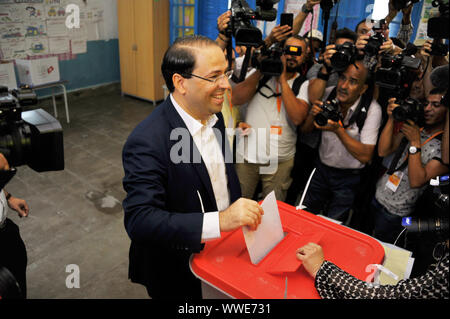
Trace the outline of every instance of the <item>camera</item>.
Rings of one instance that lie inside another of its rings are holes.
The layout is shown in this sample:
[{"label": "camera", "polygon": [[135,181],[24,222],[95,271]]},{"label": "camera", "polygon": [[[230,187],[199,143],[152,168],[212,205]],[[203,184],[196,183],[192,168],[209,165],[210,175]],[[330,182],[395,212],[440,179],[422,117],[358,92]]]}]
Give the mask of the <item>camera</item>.
[{"label": "camera", "polygon": [[398,11],[403,9],[412,4],[419,2],[419,0],[394,0],[393,3],[393,7]]},{"label": "camera", "polygon": [[336,45],[335,51],[338,51],[332,55],[331,60],[331,64],[334,69],[338,72],[342,72],[346,70],[349,65],[355,62],[357,54],[356,47],[352,42],[346,42],[341,45]]},{"label": "camera", "polygon": [[268,49],[263,47],[261,51],[257,51],[252,57],[252,65],[258,69],[264,75],[275,76],[279,76],[283,71],[283,65],[280,57],[284,54],[296,56],[301,56],[303,52],[302,51],[302,47],[298,46],[292,46],[288,45],[282,48],[280,43],[277,44]]},{"label": "camera", "polygon": [[369,38],[367,43],[364,49],[364,51],[368,57],[374,57],[378,56],[378,53],[381,47],[385,41],[385,38],[382,32],[377,32]]},{"label": "camera", "polygon": [[231,13],[230,26],[226,32],[228,36],[232,35],[235,39],[236,45],[240,45],[258,47],[262,41],[262,32],[252,24],[251,20],[275,21],[277,11],[272,7],[280,0],[256,0],[256,10],[251,9],[247,2],[244,0],[233,0],[231,4]]},{"label": "camera", "polygon": [[392,114],[395,120],[399,122],[404,122],[408,120],[411,120],[419,126],[423,126],[424,122],[425,122],[424,117],[424,104],[417,100],[409,97],[399,103],[400,105],[393,110]]},{"label": "camera", "polygon": [[394,95],[405,99],[409,94],[412,84],[417,78],[419,70],[422,60],[406,54],[411,54],[418,49],[412,44],[401,53],[397,55],[383,55],[381,59],[381,65],[375,74],[375,78],[376,84],[383,88],[391,90]]},{"label": "camera", "polygon": [[448,213],[449,205],[449,175],[443,175],[431,180],[429,184],[433,187],[432,198],[435,207],[434,214],[435,216],[429,219],[425,219],[406,217],[402,219],[402,225],[407,228],[408,232],[432,232],[439,236],[443,236],[444,238],[448,238],[449,224],[449,217]]},{"label": "camera", "polygon": [[433,42],[431,46],[431,51],[429,51],[430,55],[435,56],[446,56],[449,50],[447,45],[446,44],[434,41]]},{"label": "camera", "polygon": [[432,2],[433,7],[439,7],[439,11],[440,15],[439,17],[434,17],[429,19],[427,25],[427,35],[432,38],[437,39],[449,39],[449,5],[448,0],[445,4],[443,0],[436,0]]},{"label": "camera", "polygon": [[10,91],[5,86],[0,86],[0,150],[6,158],[11,167],[16,166],[27,165],[34,170],[38,172],[60,170],[64,169],[63,137],[62,128],[59,122],[47,112],[42,109],[37,109],[23,112],[22,107],[37,104],[37,97],[33,90],[26,86]]},{"label": "camera", "polygon": [[319,126],[323,126],[327,125],[329,119],[335,122],[337,122],[342,119],[341,118],[341,114],[339,110],[339,102],[336,98],[331,100],[327,101],[320,107],[322,108],[322,112],[316,115],[314,120]]}]

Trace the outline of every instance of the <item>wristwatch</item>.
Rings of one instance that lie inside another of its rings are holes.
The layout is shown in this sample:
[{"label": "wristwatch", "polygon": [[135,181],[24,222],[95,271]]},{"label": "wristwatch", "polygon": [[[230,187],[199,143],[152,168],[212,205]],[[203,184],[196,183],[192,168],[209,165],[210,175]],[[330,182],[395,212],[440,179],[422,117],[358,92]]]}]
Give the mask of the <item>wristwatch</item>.
[{"label": "wristwatch", "polygon": [[409,150],[409,154],[413,155],[419,152],[421,152],[421,148],[416,147],[414,146],[410,146],[408,152]]}]

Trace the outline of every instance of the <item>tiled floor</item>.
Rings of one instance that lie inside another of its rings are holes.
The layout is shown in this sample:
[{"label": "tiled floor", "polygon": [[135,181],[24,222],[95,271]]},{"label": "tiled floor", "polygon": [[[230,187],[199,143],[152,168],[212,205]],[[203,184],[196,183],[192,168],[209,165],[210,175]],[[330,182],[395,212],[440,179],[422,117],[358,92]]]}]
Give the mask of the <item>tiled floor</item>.
[{"label": "tiled floor", "polygon": [[[121,96],[117,86],[111,86],[81,96],[69,95],[70,123],[67,125],[63,105],[59,100],[58,111],[59,119],[64,131],[65,170],[61,171],[38,173],[26,166],[19,166],[17,174],[5,188],[15,196],[24,198],[30,206],[30,217],[20,219],[16,214],[10,213],[9,217],[18,225],[27,248],[28,257],[27,281],[29,298],[148,298],[145,288],[129,282],[127,278],[129,240],[123,225],[123,212],[121,203],[125,195],[122,186],[123,170],[121,160],[122,147],[131,130],[155,108],[151,103]],[[66,266],[73,264],[78,265],[80,273],[80,288],[66,288],[66,279],[73,272],[66,272]],[[38,106],[53,114],[50,100],[44,100]]]}]

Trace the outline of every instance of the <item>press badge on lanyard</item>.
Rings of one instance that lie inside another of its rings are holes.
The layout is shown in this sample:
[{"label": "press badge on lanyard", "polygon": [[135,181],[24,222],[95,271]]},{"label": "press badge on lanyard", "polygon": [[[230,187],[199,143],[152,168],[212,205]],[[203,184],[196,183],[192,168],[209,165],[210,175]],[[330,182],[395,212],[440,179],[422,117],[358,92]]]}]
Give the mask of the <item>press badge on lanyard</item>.
[{"label": "press badge on lanyard", "polygon": [[[278,136],[282,135],[282,126],[283,126],[280,119],[281,105],[281,96],[277,96],[277,110],[278,112],[277,117],[276,119],[271,121],[270,130],[270,135],[278,135]],[[276,92],[278,95],[278,82],[276,88]]]},{"label": "press badge on lanyard", "polygon": [[404,173],[400,171],[396,171],[398,172],[395,172],[391,175],[390,175],[386,184],[386,187],[393,191],[395,193],[404,175]]}]

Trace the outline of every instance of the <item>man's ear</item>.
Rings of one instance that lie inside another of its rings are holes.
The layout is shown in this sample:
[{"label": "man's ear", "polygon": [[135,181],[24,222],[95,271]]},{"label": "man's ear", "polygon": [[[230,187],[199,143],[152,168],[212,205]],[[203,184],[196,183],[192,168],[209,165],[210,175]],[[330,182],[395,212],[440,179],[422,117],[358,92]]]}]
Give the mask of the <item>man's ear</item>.
[{"label": "man's ear", "polygon": [[172,77],[172,79],[175,90],[184,95],[186,92],[185,84],[186,84],[185,80],[187,80],[179,74],[178,73],[174,73]]}]

